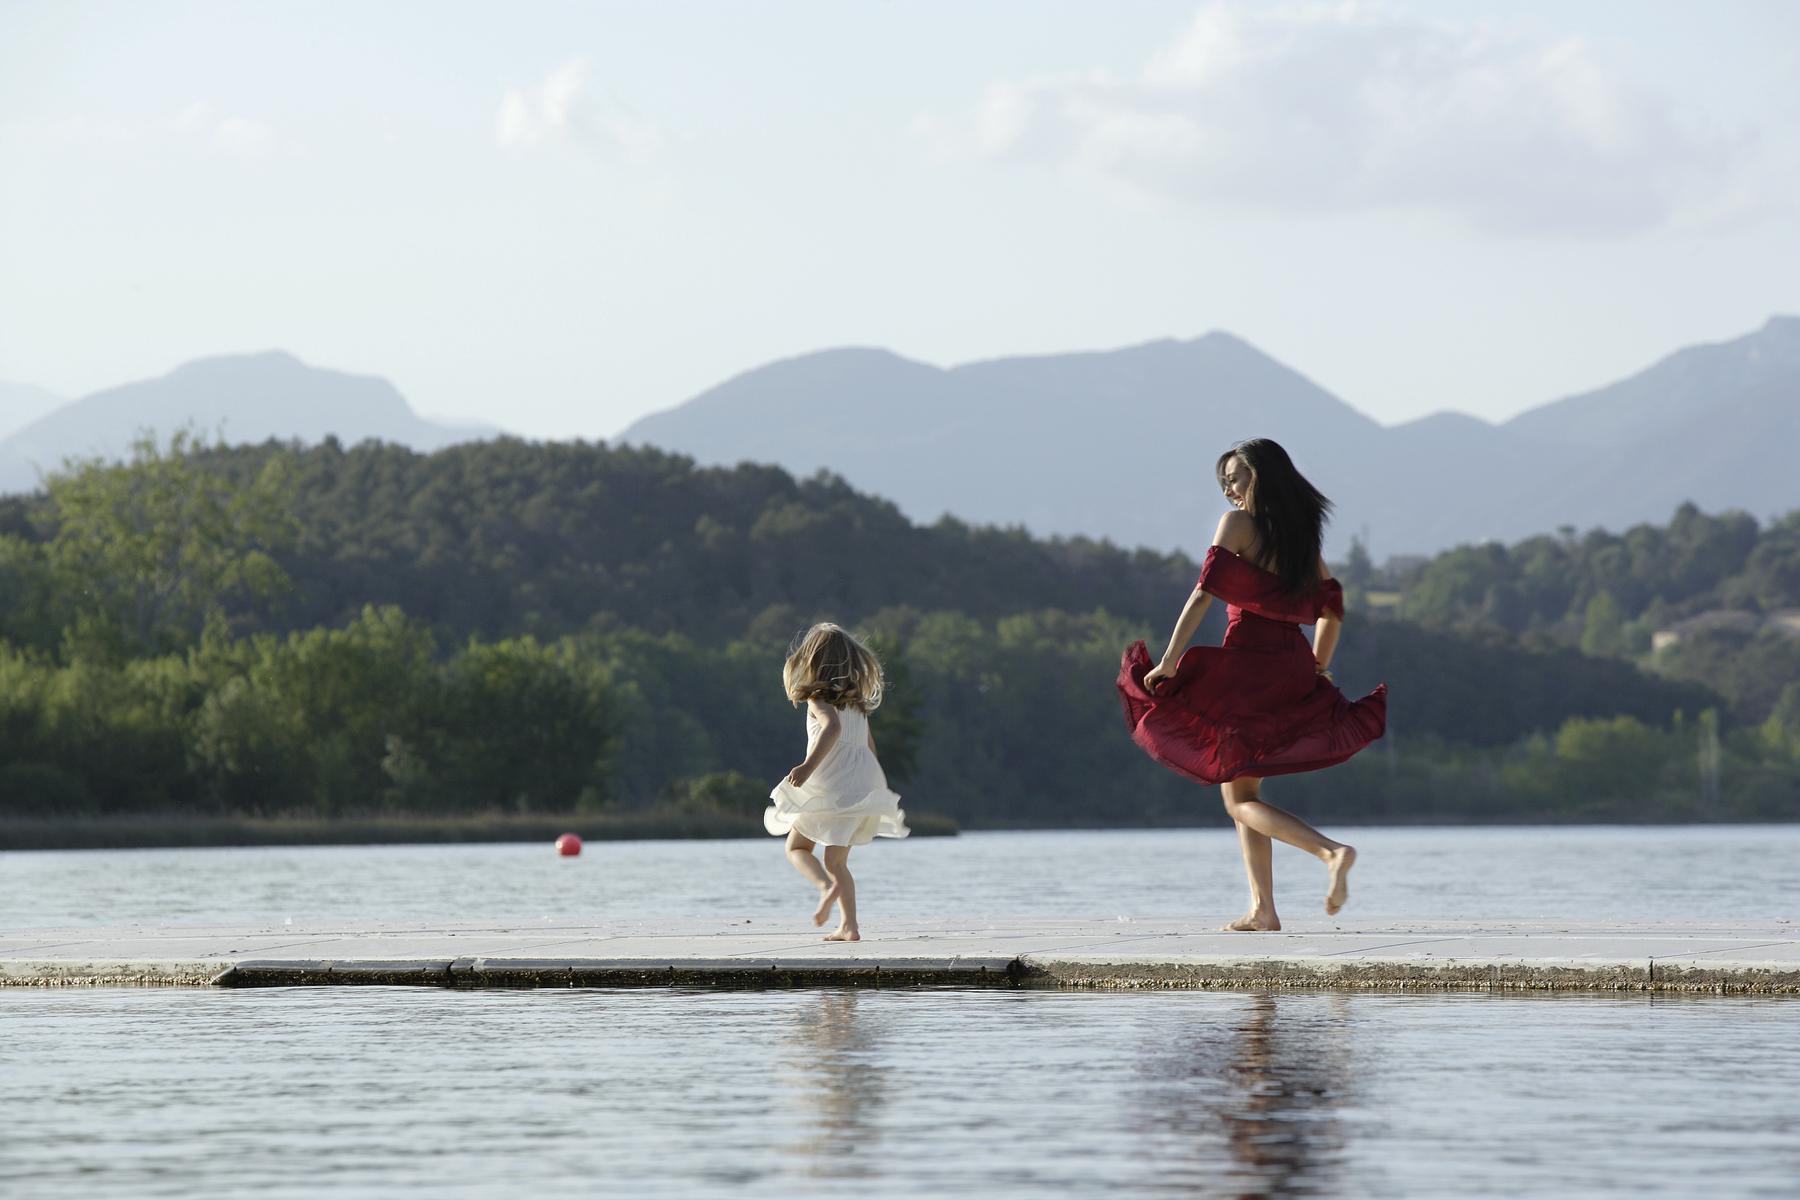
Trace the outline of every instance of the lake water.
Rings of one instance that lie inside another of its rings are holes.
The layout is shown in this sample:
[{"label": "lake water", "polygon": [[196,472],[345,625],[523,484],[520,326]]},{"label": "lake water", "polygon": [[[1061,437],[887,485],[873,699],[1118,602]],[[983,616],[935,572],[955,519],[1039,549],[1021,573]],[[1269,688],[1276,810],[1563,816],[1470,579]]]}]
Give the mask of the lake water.
[{"label": "lake water", "polygon": [[978,992],[445,991],[434,989],[341,988],[258,991],[0,990],[5,1086],[0,1091],[0,1174],[7,1197],[664,1196],[1792,1196],[1800,1173],[1800,1005],[1771,999],[1556,996]]},{"label": "lake water", "polygon": [[[1791,1196],[1800,1186],[1800,1002],[1779,998],[1559,995],[590,990],[455,992],[422,987],[253,990],[0,989],[0,1179],[4,1196],[819,1196]],[[0,928],[98,925],[706,916],[793,920],[807,898],[771,842],[592,844],[578,860],[557,860],[544,845],[0,854]],[[1346,920],[1464,919],[1675,920],[1702,923],[1793,919],[1800,904],[1800,830],[1736,827],[1695,829],[1342,830],[1364,853]],[[866,929],[878,938],[883,914],[1189,915],[1210,925],[1242,908],[1234,839],[1220,831],[980,834],[857,850]],[[1279,899],[1292,928],[1330,926],[1317,907],[1322,870],[1277,848]]]},{"label": "lake water", "polygon": [[[357,921],[598,920],[670,916],[783,921],[811,910],[813,895],[783,860],[778,839],[759,840],[589,843],[579,858],[559,859],[547,844],[268,848],[0,853],[0,930],[146,924],[276,925]],[[1327,828],[1360,848],[1349,909],[1334,923],[1321,912],[1324,868],[1296,851],[1276,846],[1275,875],[1280,912],[1292,928],[1420,920],[1680,921],[1686,923],[1800,921],[1800,826],[1716,826],[1712,827]],[[1193,917],[1208,929],[1244,911],[1247,893],[1234,835],[1228,829],[1141,831],[976,833],[950,838],[879,841],[852,853],[863,925],[875,937],[886,913],[912,917],[971,916]]]}]

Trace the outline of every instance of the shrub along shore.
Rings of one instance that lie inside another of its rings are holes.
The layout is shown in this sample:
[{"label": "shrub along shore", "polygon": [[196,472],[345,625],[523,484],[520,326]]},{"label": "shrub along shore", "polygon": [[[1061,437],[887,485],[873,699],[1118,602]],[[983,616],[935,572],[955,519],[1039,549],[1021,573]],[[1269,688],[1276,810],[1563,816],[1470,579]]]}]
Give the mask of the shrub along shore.
[{"label": "shrub along shore", "polygon": [[[187,814],[144,814],[113,818],[0,818],[0,851],[251,846],[293,846],[551,842],[566,831],[578,834],[584,841],[691,840],[770,837],[758,819],[716,811],[662,807],[643,811],[605,814],[500,814],[440,816],[292,817],[199,817]],[[955,821],[938,814],[907,812],[912,836],[953,836],[959,831]]]}]

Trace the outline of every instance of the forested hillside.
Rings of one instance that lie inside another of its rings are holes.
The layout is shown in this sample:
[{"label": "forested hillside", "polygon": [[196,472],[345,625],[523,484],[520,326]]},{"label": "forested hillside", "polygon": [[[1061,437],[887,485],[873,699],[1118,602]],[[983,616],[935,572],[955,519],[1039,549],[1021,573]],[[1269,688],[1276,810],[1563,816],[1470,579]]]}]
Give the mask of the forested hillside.
[{"label": "forested hillside", "polygon": [[1800,511],[1763,526],[1742,511],[1709,516],[1690,504],[1678,509],[1667,526],[1638,525],[1619,534],[1596,529],[1580,535],[1572,528],[1507,546],[1496,543],[1463,547],[1381,572],[1360,556],[1343,571],[1357,596],[1395,599],[1404,618],[1438,630],[1515,637],[1524,645],[1578,649],[1589,655],[1632,662],[1660,676],[1701,682],[1725,695],[1740,721],[1766,720],[1788,685],[1800,680]]},{"label": "forested hillside", "polygon": [[[453,636],[558,635],[612,624],[714,641],[742,634],[760,618],[784,638],[801,612],[832,612],[854,620],[893,603],[958,611],[986,619],[1034,608],[1157,614],[1196,577],[1198,566],[1183,556],[1128,551],[1085,539],[1036,541],[1021,531],[970,527],[948,518],[928,527],[911,524],[892,506],[827,475],[801,481],[773,467],[696,468],[691,459],[654,450],[505,439],[422,454],[391,444],[365,443],[349,450],[332,441],[303,451],[272,444],[207,453],[205,468],[247,482],[280,458],[294,535],[272,550],[292,584],[270,604],[229,609],[240,630],[344,624],[368,604],[391,604]],[[55,528],[55,505],[41,496],[9,498],[0,507],[0,532],[38,541]]]},{"label": "forested hillside", "polygon": [[[772,467],[707,468],[652,450],[497,441],[420,454],[386,445],[197,449],[180,441],[168,452],[142,446],[131,466],[86,465],[0,512],[0,815],[135,812],[297,814],[622,811],[661,805],[751,813],[804,748],[801,718],[782,698],[777,675],[787,639],[807,621],[830,616],[875,638],[893,674],[891,698],[875,718],[884,758],[911,808],[981,825],[1216,821],[1218,799],[1152,765],[1127,742],[1111,681],[1128,640],[1164,637],[1197,571],[1186,558],[942,522],[922,527],[830,476],[799,481]],[[1704,681],[1666,677],[1556,632],[1588,584],[1577,564],[1558,618],[1510,626],[1459,610],[1440,581],[1481,549],[1384,576],[1363,560],[1343,566],[1354,601],[1336,671],[1353,694],[1385,679],[1392,689],[1390,738],[1341,769],[1270,785],[1302,807],[1343,820],[1671,819],[1790,816],[1800,808],[1800,692],[1753,717],[1728,708]],[[1708,572],[1740,561],[1702,548],[1659,567],[1696,596]],[[1381,589],[1401,594],[1400,618],[1366,615]],[[1538,595],[1502,571],[1486,587]]]}]

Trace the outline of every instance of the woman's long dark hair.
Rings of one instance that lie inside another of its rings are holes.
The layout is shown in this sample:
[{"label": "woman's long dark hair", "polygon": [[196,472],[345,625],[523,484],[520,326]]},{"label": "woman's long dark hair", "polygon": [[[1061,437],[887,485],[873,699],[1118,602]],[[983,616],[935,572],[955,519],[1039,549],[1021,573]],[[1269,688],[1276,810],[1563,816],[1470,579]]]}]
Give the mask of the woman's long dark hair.
[{"label": "woman's long dark hair", "polygon": [[1215,469],[1222,492],[1225,488],[1227,464],[1234,458],[1241,460],[1252,475],[1254,511],[1249,513],[1257,535],[1259,553],[1272,560],[1272,568],[1289,594],[1302,596],[1318,582],[1317,567],[1321,551],[1323,530],[1333,504],[1297,470],[1285,449],[1272,439],[1258,438],[1240,442],[1220,456]]}]

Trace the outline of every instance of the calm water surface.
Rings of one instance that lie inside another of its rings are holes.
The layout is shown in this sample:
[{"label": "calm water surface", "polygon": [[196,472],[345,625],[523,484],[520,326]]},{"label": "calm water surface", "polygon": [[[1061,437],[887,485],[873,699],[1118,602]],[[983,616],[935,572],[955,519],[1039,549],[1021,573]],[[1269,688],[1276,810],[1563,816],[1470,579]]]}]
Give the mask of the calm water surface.
[{"label": "calm water surface", "polygon": [[8,1197],[413,1195],[817,1196],[1791,1196],[1800,1177],[1800,1006],[1772,1000],[1210,993],[503,991],[343,988],[246,992],[86,990],[1,991],[0,1173]]},{"label": "calm water surface", "polygon": [[[7,1196],[857,1196],[1791,1196],[1800,1187],[1800,1003],[1779,998],[1211,993],[536,991],[320,988],[248,991],[0,988],[0,1194]],[[799,921],[810,900],[770,842],[592,844],[580,859],[558,860],[546,845],[83,852],[0,854],[0,930],[92,925],[704,917]],[[1447,919],[1778,921],[1800,918],[1800,831],[1786,827],[1337,831],[1364,852],[1344,922]],[[882,915],[1190,916],[1209,925],[1241,908],[1244,890],[1233,837],[1214,831],[989,834],[878,845],[856,853],[866,929],[878,939]],[[1323,873],[1310,859],[1277,850],[1277,890],[1291,929],[1330,926],[1317,907]]]},{"label": "calm water surface", "polygon": [[[579,858],[558,859],[547,845],[402,846],[0,853],[0,930],[95,925],[169,924],[252,925],[345,921],[594,920],[671,916],[777,920],[810,910],[813,899],[770,840],[591,843]],[[1800,920],[1800,826],[1455,829],[1338,829],[1330,831],[1360,847],[1350,907],[1337,922],[1520,919],[1713,922]],[[1193,916],[1208,928],[1242,911],[1247,897],[1234,834],[1211,830],[994,833],[876,843],[853,854],[864,926],[878,934],[882,916]],[[1329,927],[1320,909],[1325,873],[1315,861],[1277,846],[1275,870],[1279,908],[1292,929]]]}]

